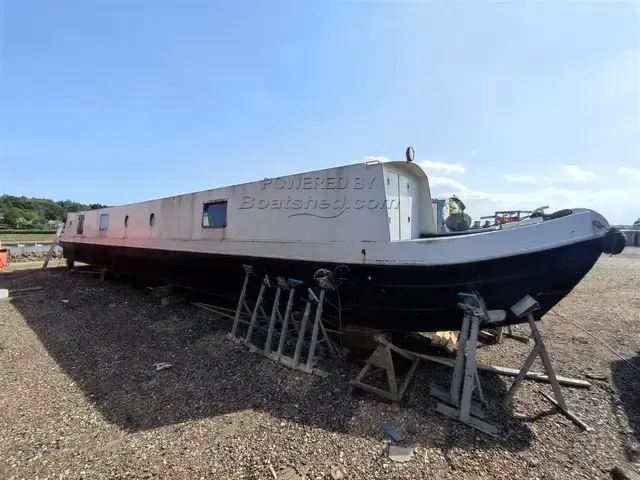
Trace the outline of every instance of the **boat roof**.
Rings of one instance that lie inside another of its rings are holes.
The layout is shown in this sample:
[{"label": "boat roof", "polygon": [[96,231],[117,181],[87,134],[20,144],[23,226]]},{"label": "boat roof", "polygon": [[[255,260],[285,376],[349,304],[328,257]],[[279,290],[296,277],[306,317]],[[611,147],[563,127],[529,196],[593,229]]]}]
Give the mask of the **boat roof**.
[{"label": "boat roof", "polygon": [[[371,161],[354,162],[347,164],[320,169],[294,173],[291,173],[269,177],[260,178],[238,184],[213,186],[204,190],[179,193],[151,199],[116,205],[113,206],[124,206],[137,204],[152,200],[163,200],[182,196],[191,195],[205,191],[213,190],[221,188],[234,187],[240,187],[261,181],[278,178],[316,174],[330,170],[349,169],[362,165],[377,165],[390,166],[399,170],[403,170],[416,176],[420,182],[428,182],[428,177],[422,168],[414,162],[388,160],[390,161],[369,160]],[[81,210],[84,212],[95,210],[101,210],[99,209],[93,209]]]}]

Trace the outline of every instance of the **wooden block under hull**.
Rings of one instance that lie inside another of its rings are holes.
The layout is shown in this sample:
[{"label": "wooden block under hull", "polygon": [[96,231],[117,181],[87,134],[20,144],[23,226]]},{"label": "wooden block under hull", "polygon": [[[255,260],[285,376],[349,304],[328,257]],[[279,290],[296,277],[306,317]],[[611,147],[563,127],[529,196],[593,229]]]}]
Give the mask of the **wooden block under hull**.
[{"label": "wooden block under hull", "polygon": [[458,343],[458,333],[454,331],[439,331],[434,334],[432,338],[431,345],[446,351],[447,353],[452,354],[456,352]]}]

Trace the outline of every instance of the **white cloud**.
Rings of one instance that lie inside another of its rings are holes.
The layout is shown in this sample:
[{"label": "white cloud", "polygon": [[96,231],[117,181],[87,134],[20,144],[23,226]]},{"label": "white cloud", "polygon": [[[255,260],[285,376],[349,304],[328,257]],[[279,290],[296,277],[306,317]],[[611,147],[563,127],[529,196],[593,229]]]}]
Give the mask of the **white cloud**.
[{"label": "white cloud", "polygon": [[627,167],[619,167],[618,169],[617,167],[617,172],[622,175],[640,179],[640,169],[636,169]]},{"label": "white cloud", "polygon": [[[633,222],[637,217],[637,213],[629,211],[629,205],[621,200],[629,197],[635,194],[635,188],[611,188],[595,190],[549,186],[527,192],[490,192],[474,190],[463,186],[467,190],[459,189],[449,189],[446,195],[456,194],[463,200],[467,207],[466,211],[475,221],[482,216],[491,215],[496,211],[505,210],[530,210],[543,206],[549,206],[548,213],[567,208],[590,208],[604,215],[612,224]],[[438,187],[432,189],[432,196],[438,198],[445,198],[445,193],[440,194]]]},{"label": "white cloud", "polygon": [[[464,166],[460,164],[437,162],[429,160],[423,160],[415,162],[429,175],[434,174],[447,176],[455,174],[464,174],[466,170]],[[392,161],[394,161],[384,156],[367,155],[360,160],[353,163],[370,162],[380,162],[382,163]]]},{"label": "white cloud", "polygon": [[375,156],[367,155],[369,156],[365,156],[360,160],[353,163],[372,162],[380,162],[382,163],[392,161],[386,157],[382,156]]},{"label": "white cloud", "polygon": [[[465,192],[469,191],[469,188],[461,183],[451,178],[435,176],[430,176],[429,181],[430,189],[435,190],[436,192],[440,191],[441,194],[445,192]],[[433,190],[431,195],[434,196]]]},{"label": "white cloud", "polygon": [[419,166],[429,174],[433,173],[442,175],[463,174],[465,173],[465,167],[460,164],[447,163],[430,161],[431,160],[427,160],[419,162]]},{"label": "white cloud", "polygon": [[513,174],[505,174],[504,177],[508,182],[523,183],[534,183],[537,181],[537,177],[531,175]]},{"label": "white cloud", "polygon": [[589,181],[593,181],[597,179],[596,174],[590,171],[585,170],[580,167],[576,165],[564,165],[565,170],[571,179],[577,181],[582,182]]},{"label": "white cloud", "polygon": [[595,173],[584,169],[576,165],[563,165],[563,170],[558,171],[550,176],[539,177],[534,175],[524,174],[506,174],[503,176],[506,181],[513,183],[523,183],[532,184],[536,183],[547,184],[560,184],[567,183],[567,181],[580,182],[589,182],[597,180],[597,177]]}]

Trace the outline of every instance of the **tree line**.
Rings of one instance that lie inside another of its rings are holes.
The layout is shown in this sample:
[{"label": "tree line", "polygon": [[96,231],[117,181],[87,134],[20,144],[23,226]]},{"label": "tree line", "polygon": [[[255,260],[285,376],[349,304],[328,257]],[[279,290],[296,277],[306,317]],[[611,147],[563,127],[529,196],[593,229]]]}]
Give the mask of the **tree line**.
[{"label": "tree line", "polygon": [[74,212],[93,209],[105,208],[107,206],[97,203],[88,205],[69,200],[59,201],[54,201],[50,199],[38,198],[20,197],[8,195],[2,195],[0,198],[0,227],[15,229],[45,229],[50,228],[55,229],[55,225],[59,222],[65,220],[68,212]]}]

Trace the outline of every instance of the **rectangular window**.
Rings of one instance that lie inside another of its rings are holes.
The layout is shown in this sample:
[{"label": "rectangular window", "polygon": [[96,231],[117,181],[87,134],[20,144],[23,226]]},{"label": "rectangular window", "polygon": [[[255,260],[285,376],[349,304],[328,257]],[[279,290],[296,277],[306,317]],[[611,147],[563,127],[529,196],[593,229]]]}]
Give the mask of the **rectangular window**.
[{"label": "rectangular window", "polygon": [[203,207],[203,213],[202,228],[224,228],[227,224],[227,200],[221,200],[219,201],[205,203]]},{"label": "rectangular window", "polygon": [[77,235],[82,235],[83,233],[84,215],[80,215],[78,216]]},{"label": "rectangular window", "polygon": [[101,214],[100,217],[99,229],[100,231],[104,231],[108,229],[109,223],[109,214]]}]

